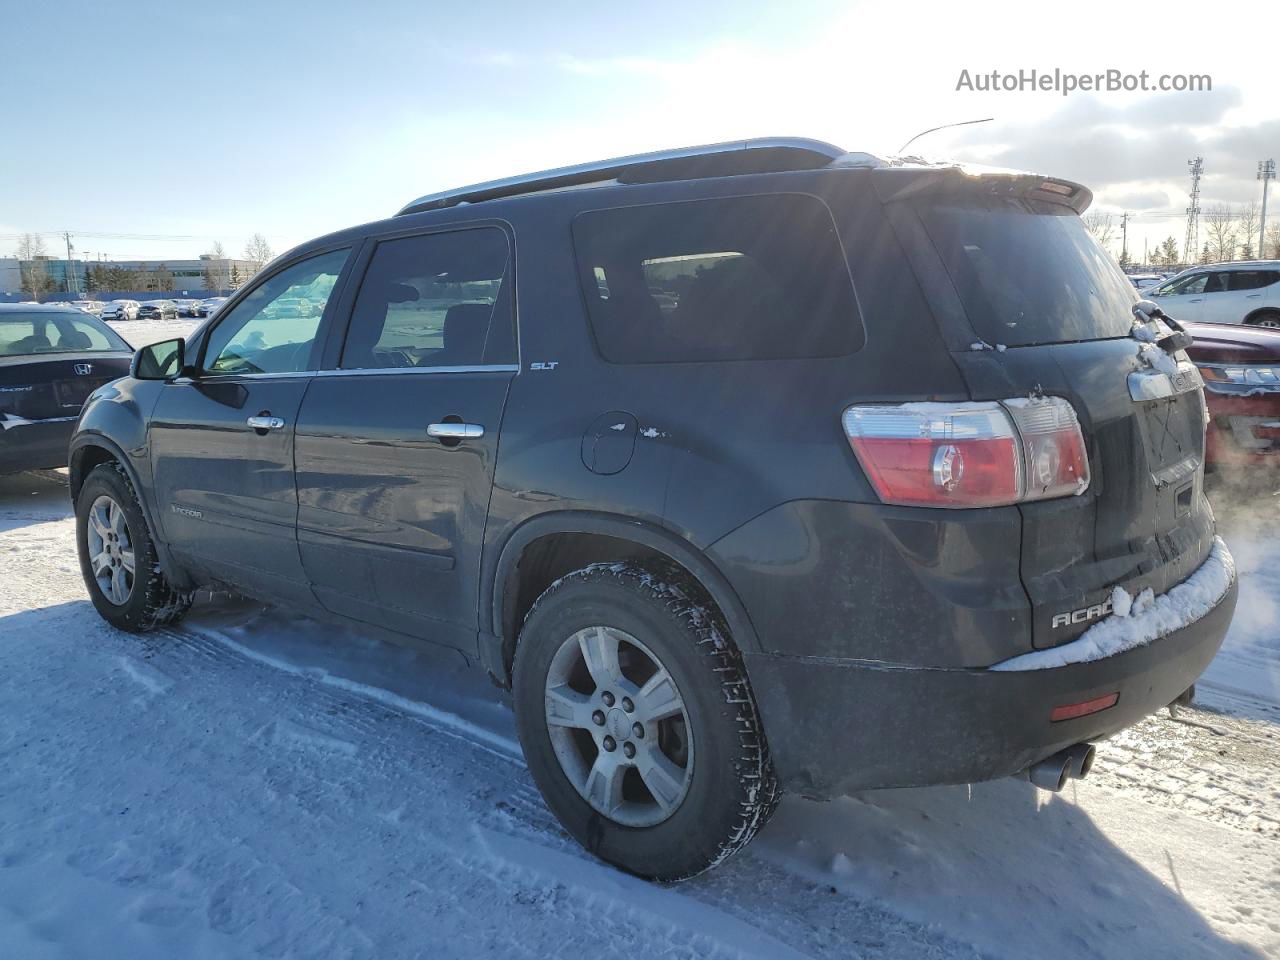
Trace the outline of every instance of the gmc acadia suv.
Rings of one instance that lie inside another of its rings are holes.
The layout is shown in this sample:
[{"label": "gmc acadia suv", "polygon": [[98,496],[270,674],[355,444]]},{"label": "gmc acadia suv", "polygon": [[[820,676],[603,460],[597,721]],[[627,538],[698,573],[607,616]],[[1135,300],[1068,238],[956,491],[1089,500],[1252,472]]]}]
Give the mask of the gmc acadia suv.
[{"label": "gmc acadia suv", "polygon": [[[779,139],[679,150],[557,170],[420,198],[392,218],[311,241],[276,260],[191,336],[140,350],[128,377],[97,390],[84,409],[70,452],[82,571],[97,610],[115,626],[137,631],[180,618],[194,589],[210,583],[412,642],[453,646],[511,690],[524,753],[547,802],[571,833],[601,858],[648,878],[688,878],[741,848],[767,820],[783,788],[821,798],[859,789],[968,782],[1019,774],[1053,790],[1088,771],[1095,741],[1180,698],[1218,650],[1235,606],[1235,571],[1202,491],[1205,414],[1200,378],[1183,351],[1190,338],[1136,293],[1080,223],[1090,192],[1064,180],[880,160],[813,141]],[[276,309],[304,299],[311,311]]]}]

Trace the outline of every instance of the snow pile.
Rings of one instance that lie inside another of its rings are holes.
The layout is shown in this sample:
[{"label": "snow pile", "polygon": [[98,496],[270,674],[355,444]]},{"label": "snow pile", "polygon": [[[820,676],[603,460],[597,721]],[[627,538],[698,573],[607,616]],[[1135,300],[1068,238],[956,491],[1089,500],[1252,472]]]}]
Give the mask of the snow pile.
[{"label": "snow pile", "polygon": [[1144,645],[1193,623],[1208,614],[1225,596],[1236,577],[1235,563],[1224,541],[1215,536],[1214,546],[1203,564],[1186,580],[1157,598],[1148,587],[1135,599],[1118,586],[1112,596],[1113,614],[1088,630],[1076,640],[1052,649],[1030,653],[1009,659],[991,667],[992,671],[1020,671],[1046,669],[1103,659]]}]

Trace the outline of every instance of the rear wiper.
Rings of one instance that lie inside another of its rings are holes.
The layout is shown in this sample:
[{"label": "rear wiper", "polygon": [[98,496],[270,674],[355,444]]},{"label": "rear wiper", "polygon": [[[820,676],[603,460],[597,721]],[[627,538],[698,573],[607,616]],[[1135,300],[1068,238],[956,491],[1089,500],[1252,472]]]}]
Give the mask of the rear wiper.
[{"label": "rear wiper", "polygon": [[1135,317],[1141,324],[1160,320],[1169,328],[1169,332],[1155,339],[1155,344],[1168,354],[1172,355],[1178,351],[1188,349],[1194,342],[1193,338],[1179,322],[1165,314],[1157,304],[1149,300],[1139,300],[1132,308]]}]

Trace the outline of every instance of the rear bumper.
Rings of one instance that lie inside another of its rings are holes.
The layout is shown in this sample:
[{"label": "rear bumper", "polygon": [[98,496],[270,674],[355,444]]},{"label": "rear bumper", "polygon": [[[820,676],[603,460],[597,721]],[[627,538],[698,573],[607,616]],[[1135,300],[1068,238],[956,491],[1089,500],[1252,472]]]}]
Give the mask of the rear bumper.
[{"label": "rear bumper", "polygon": [[[748,670],[779,775],[787,788],[809,796],[830,797],[860,789],[976,782],[1014,774],[1067,746],[1113,734],[1170,703],[1199,677],[1220,647],[1231,620],[1238,592],[1234,580],[1224,597],[1203,617],[1146,645],[1098,660],[1048,669],[1008,672],[979,669],[934,669],[830,658],[747,653]],[[1054,706],[1083,702],[1118,691],[1117,705],[1090,716],[1053,723],[1048,719]]]},{"label": "rear bumper", "polygon": [[75,427],[77,417],[35,421],[0,430],[0,475],[34,469],[65,466],[68,461],[68,451],[70,439]]},{"label": "rear bumper", "polygon": [[1268,393],[1255,396],[1229,396],[1207,392],[1206,396],[1210,417],[1206,440],[1206,462],[1213,467],[1237,467],[1280,462],[1280,439],[1269,425],[1280,423],[1280,393]]}]

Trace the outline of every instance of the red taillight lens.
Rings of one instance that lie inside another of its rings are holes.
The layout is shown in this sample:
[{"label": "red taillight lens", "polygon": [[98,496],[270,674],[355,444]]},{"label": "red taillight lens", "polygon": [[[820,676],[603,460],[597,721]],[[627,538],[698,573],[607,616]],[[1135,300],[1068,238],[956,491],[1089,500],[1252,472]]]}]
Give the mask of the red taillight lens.
[{"label": "red taillight lens", "polygon": [[1061,397],[1006,400],[1003,405],[1012,416],[1022,443],[1024,466],[1025,487],[1023,500],[1045,499],[1084,492],[1090,481],[1089,465],[1083,438],[1075,411],[1069,402]]},{"label": "red taillight lens", "polygon": [[1012,423],[1003,409],[996,403],[917,403],[891,406],[853,406],[844,413],[843,424],[851,446],[882,500],[888,503],[925,506],[974,507],[1016,502],[1020,492],[1020,454]]},{"label": "red taillight lens", "polygon": [[922,403],[854,406],[845,411],[842,424],[857,458],[884,503],[941,507],[978,507],[1010,504],[1026,499],[1040,499],[1083,492],[1089,481],[1088,460],[1078,422],[1069,402],[1060,397],[1005,402]]}]

